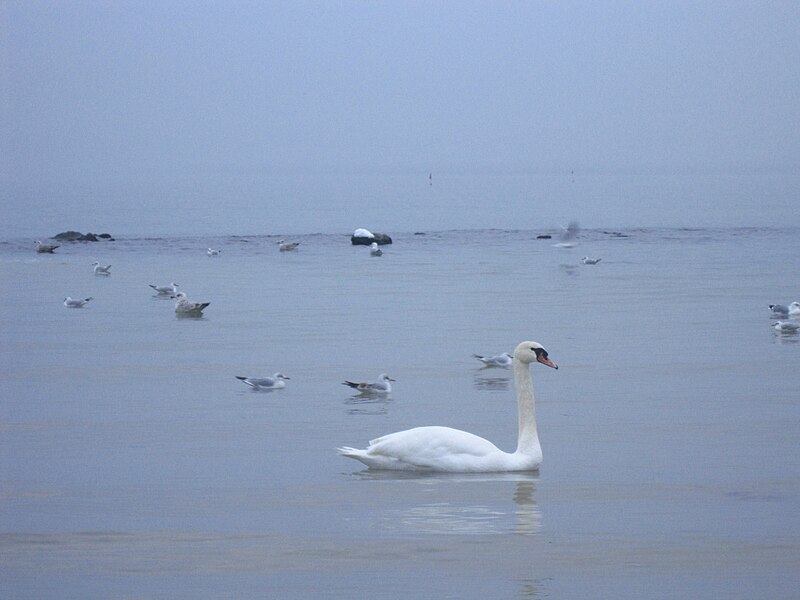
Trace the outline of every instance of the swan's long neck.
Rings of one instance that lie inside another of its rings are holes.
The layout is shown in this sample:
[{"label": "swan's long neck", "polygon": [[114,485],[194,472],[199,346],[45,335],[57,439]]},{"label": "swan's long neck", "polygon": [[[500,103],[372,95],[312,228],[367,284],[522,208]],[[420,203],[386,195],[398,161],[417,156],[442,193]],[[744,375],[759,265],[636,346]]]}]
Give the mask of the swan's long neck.
[{"label": "swan's long neck", "polygon": [[522,453],[541,452],[536,422],[534,393],[530,371],[530,366],[514,357],[513,364],[518,407],[519,430],[517,452]]}]

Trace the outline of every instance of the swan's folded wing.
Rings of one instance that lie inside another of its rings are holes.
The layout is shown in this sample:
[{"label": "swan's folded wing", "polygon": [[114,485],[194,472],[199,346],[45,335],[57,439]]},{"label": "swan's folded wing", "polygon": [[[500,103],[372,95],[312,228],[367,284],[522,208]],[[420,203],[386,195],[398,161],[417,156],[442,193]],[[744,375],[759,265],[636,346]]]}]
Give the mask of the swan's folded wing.
[{"label": "swan's folded wing", "polygon": [[409,465],[438,470],[460,470],[462,461],[473,463],[478,459],[489,457],[501,452],[495,445],[483,438],[467,432],[446,427],[431,426],[416,428],[386,435],[371,441],[366,451],[370,455],[384,456]]}]

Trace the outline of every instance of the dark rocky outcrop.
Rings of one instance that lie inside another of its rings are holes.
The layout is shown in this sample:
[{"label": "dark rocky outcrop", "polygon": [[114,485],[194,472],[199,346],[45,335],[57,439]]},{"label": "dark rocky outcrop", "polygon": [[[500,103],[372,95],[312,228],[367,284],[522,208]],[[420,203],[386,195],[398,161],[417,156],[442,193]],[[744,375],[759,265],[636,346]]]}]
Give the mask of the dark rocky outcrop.
[{"label": "dark rocky outcrop", "polygon": [[61,241],[73,241],[96,242],[101,240],[114,241],[114,239],[110,234],[106,233],[99,234],[89,233],[83,234],[79,232],[70,230],[57,234],[52,238]]},{"label": "dark rocky outcrop", "polygon": [[357,236],[355,235],[351,236],[351,241],[352,245],[369,245],[374,242],[380,245],[391,244],[392,240],[389,235],[381,233],[373,233],[372,237],[366,236]]}]

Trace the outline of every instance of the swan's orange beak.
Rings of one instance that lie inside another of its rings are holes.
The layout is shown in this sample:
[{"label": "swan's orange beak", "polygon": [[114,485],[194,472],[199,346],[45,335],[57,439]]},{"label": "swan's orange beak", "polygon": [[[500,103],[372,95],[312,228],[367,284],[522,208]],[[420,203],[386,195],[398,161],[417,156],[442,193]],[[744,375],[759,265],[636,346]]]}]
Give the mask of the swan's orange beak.
[{"label": "swan's orange beak", "polygon": [[537,361],[549,367],[553,368],[557,370],[558,368],[557,364],[552,361],[543,354],[539,354],[537,358]]}]

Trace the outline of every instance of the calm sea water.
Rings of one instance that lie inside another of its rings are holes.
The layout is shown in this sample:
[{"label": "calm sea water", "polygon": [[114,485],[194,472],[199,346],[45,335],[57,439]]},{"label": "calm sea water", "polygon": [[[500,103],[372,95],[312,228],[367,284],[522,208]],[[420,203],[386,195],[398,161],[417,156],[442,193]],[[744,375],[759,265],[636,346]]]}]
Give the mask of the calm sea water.
[{"label": "calm sea water", "polygon": [[[486,230],[396,233],[380,259],[349,243],[348,235],[300,235],[298,252],[278,253],[275,237],[118,238],[115,242],[65,244],[53,255],[36,255],[28,238],[0,242],[0,332],[0,577],[4,598],[398,598],[793,598],[800,587],[800,336],[775,333],[766,305],[800,299],[800,234],[797,228],[585,230],[577,249],[557,249],[531,231]],[[513,451],[516,433],[516,400],[509,370],[483,369],[471,354],[509,351],[524,338],[542,342],[561,369],[533,369],[544,461],[539,474],[417,476],[373,473],[334,452],[338,445],[362,446],[374,436],[418,425],[441,424],[469,430]],[[193,299],[212,302],[202,319],[176,319],[171,300],[153,295],[148,285],[175,281]],[[362,399],[340,383],[345,379],[373,379],[385,371],[398,380],[389,399]],[[292,377],[285,390],[252,392],[233,377],[277,372]],[[65,309],[66,296],[95,298],[84,310]],[[113,264],[111,277],[94,276],[93,260]],[[596,267],[579,263],[584,254],[603,257]],[[216,258],[205,255],[209,246],[223,249]]]}]

